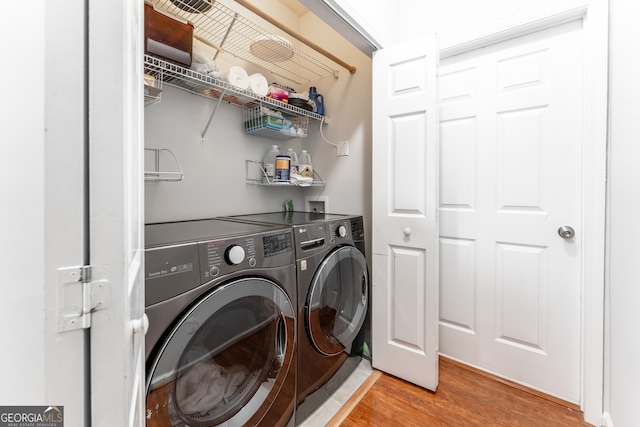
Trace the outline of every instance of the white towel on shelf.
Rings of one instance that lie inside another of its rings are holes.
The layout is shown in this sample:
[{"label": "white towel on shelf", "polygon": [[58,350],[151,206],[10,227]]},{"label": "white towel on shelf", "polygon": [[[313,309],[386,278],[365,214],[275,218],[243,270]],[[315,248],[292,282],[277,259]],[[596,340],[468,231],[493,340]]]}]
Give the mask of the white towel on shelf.
[{"label": "white towel on shelf", "polygon": [[249,77],[246,71],[242,67],[236,66],[232,66],[228,71],[226,77],[228,82],[233,86],[237,88],[245,90],[249,87]]},{"label": "white towel on shelf", "polygon": [[305,187],[310,186],[313,182],[313,178],[309,177],[302,176],[298,174],[291,174],[290,178],[290,182],[295,185],[302,186],[300,187]]},{"label": "white towel on shelf", "polygon": [[191,68],[192,69],[203,74],[208,75],[215,78],[220,78],[222,74],[220,69],[213,59],[208,57],[194,46],[192,50],[193,58]]},{"label": "white towel on shelf", "polygon": [[269,91],[269,85],[267,79],[261,73],[256,73],[249,76],[249,89],[256,94],[263,97],[267,95]]}]

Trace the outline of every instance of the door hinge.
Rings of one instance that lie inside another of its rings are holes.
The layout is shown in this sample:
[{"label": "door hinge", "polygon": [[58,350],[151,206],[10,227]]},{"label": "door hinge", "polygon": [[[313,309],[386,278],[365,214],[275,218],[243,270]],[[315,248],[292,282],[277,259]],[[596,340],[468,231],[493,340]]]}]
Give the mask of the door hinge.
[{"label": "door hinge", "polygon": [[87,329],[91,327],[91,313],[107,308],[109,301],[109,290],[107,280],[96,277],[96,270],[89,265],[83,266],[58,268],[58,332],[66,332],[81,329]]}]

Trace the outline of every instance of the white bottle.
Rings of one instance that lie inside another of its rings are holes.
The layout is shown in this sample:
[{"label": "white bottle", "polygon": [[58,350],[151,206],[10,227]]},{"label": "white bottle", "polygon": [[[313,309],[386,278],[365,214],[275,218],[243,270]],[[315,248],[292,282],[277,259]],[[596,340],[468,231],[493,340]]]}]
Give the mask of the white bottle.
[{"label": "white bottle", "polygon": [[304,177],[313,178],[313,168],[311,159],[310,155],[306,150],[302,150],[301,155],[299,161],[299,175]]},{"label": "white bottle", "polygon": [[264,158],[263,163],[263,167],[265,175],[264,182],[270,183],[274,181],[275,173],[275,166],[276,156],[280,154],[279,149],[277,145],[272,145],[271,149]]},{"label": "white bottle", "polygon": [[297,154],[292,148],[288,148],[287,153],[286,153],[290,158],[290,176],[294,174],[298,174],[299,172],[299,164]]}]

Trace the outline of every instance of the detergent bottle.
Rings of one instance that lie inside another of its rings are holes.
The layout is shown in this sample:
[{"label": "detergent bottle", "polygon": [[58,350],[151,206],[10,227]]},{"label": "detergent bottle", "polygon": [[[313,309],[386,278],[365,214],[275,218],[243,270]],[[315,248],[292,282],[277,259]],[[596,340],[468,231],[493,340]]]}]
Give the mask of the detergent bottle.
[{"label": "detergent bottle", "polygon": [[309,90],[309,99],[315,103],[315,108],[314,112],[315,112],[320,115],[324,115],[324,100],[323,95],[319,94],[316,90],[316,87],[310,87]]}]

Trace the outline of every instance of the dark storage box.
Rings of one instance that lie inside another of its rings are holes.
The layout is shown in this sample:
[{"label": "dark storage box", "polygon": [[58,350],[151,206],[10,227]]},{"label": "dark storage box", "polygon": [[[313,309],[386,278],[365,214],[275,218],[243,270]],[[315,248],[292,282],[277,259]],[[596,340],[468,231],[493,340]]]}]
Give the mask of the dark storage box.
[{"label": "dark storage box", "polygon": [[193,26],[191,23],[184,23],[165,14],[157,10],[152,6],[145,3],[145,53],[160,57],[173,62],[190,67],[192,58]]}]

